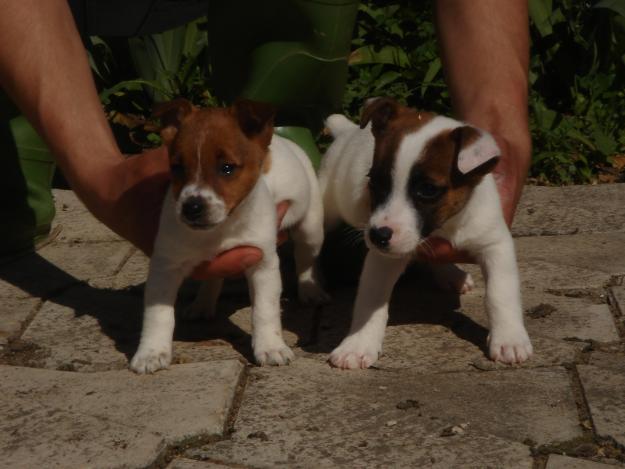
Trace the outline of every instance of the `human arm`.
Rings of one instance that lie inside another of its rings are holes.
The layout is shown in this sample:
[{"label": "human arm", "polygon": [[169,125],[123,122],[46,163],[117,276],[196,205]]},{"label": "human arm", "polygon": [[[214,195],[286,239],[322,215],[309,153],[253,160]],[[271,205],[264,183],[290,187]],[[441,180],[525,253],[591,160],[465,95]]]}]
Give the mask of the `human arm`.
[{"label": "human arm", "polygon": [[[89,210],[101,221],[149,255],[156,235],[162,202],[169,179],[169,162],[166,150],[162,147],[127,159],[122,155],[116,143],[100,104],[85,51],[66,0],[19,0],[0,0],[0,85],[14,101],[48,145],[70,185]],[[241,247],[227,252],[210,263],[204,263],[196,274],[202,277],[234,275],[260,260],[262,254],[257,248]]]},{"label": "human arm", "polygon": [[[437,0],[435,4],[436,23],[443,66],[451,95],[454,111],[459,118],[486,130],[492,133],[502,150],[501,159],[494,172],[501,200],[505,221],[511,225],[531,160],[531,142],[528,124],[528,78],[529,54],[528,9],[526,0]],[[435,250],[436,255],[423,257],[440,262],[462,262],[468,259],[457,255],[448,244],[437,239]]]}]

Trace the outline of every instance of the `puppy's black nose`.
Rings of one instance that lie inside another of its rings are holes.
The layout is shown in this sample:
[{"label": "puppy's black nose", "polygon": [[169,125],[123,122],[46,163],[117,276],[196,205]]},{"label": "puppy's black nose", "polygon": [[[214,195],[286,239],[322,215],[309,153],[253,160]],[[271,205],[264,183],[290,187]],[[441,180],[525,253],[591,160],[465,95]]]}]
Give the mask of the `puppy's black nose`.
[{"label": "puppy's black nose", "polygon": [[192,196],[185,200],[185,201],[182,205],[182,214],[187,220],[192,221],[197,221],[203,213],[205,206],[204,201],[201,197],[197,196]]},{"label": "puppy's black nose", "polygon": [[393,234],[393,230],[387,226],[378,227],[372,226],[369,231],[369,237],[372,243],[378,247],[383,248],[387,248],[391,239]]}]

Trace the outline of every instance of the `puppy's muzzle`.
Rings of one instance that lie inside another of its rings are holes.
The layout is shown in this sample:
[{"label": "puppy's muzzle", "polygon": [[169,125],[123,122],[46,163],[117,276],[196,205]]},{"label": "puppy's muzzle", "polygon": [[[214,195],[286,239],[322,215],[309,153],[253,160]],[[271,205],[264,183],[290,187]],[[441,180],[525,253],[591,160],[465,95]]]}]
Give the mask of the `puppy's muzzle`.
[{"label": "puppy's muzzle", "polygon": [[193,196],[186,199],[183,203],[181,207],[181,213],[183,221],[188,224],[194,226],[202,224],[201,221],[206,211],[206,204],[203,198],[198,196]]},{"label": "puppy's muzzle", "polygon": [[390,227],[386,226],[378,227],[374,226],[369,229],[369,238],[372,243],[378,248],[382,250],[387,250],[389,247],[391,239],[393,235],[393,231]]}]

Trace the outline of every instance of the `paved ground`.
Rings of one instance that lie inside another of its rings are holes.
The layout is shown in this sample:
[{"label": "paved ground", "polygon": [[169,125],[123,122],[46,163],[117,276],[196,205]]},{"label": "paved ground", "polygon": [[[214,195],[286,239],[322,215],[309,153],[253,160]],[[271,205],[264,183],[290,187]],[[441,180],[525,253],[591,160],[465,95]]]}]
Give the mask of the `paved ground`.
[{"label": "paved ground", "polygon": [[[383,357],[373,370],[343,371],[330,368],[324,360],[348,328],[353,288],[334,289],[332,305],[319,310],[300,308],[288,293],[283,302],[285,335],[298,357],[289,367],[261,368],[250,365],[250,313],[244,285],[231,281],[220,302],[220,316],[212,322],[178,323],[175,336],[175,364],[171,369],[151,376],[136,376],[126,366],[137,345],[147,260],[92,218],[69,191],[56,191],[60,236],[36,253],[0,267],[0,467],[166,467],[178,469],[284,467],[407,467],[598,468],[625,464],[625,184],[588,187],[551,188],[527,187],[514,229],[522,278],[527,323],[537,355],[524,366],[511,367],[493,364],[484,355],[486,334],[481,275],[470,265],[479,286],[461,299],[436,290],[416,274],[404,279],[395,292]],[[194,285],[186,285],[179,298],[182,305],[190,299]]]}]

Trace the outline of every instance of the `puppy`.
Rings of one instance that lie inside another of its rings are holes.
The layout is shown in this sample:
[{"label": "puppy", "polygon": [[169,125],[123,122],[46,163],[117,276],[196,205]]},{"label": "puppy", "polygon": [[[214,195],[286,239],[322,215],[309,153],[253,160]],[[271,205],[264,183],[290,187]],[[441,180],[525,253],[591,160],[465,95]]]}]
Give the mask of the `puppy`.
[{"label": "puppy", "polygon": [[[174,325],[174,304],[180,284],[196,265],[234,247],[244,245],[258,247],[263,253],[262,261],[245,271],[249,287],[252,306],[252,341],[254,356],[259,365],[286,365],[293,359],[293,353],[282,339],[280,313],[281,278],[276,250],[277,228],[276,202],[289,200],[290,206],[280,225],[281,230],[290,227],[293,240],[300,299],[305,302],[321,302],[327,298],[316,279],[315,260],[323,241],[323,212],[320,194],[314,170],[304,152],[294,143],[273,134],[273,109],[265,104],[242,100],[228,108],[197,109],[186,100],[176,100],[162,107],[157,113],[163,125],[161,136],[169,151],[171,162],[171,184],[165,199],[145,290],[145,307],[140,345],[129,366],[137,373],[150,373],[168,366],[171,362]],[[192,316],[213,314],[222,283],[220,279],[206,282],[201,286],[196,300],[187,313]]]},{"label": "puppy", "polygon": [[[504,220],[494,179],[490,173],[498,161],[500,151],[491,134],[449,118],[408,109],[387,97],[368,101],[364,109],[360,128],[342,115],[331,115],[325,124],[335,138],[324,158],[320,172],[320,186],[324,203],[326,231],[342,220],[364,231],[368,252],[361,275],[349,334],[330,355],[330,363],[341,368],[367,368],[377,360],[381,352],[390,296],[397,280],[412,259],[417,247],[428,235],[444,238],[457,248],[466,251],[478,260],[486,280],[486,305],[490,326],[488,346],[491,359],[508,363],[524,362],[532,355],[532,346],[523,323],[518,272],[512,238]],[[446,274],[455,272],[447,266],[435,268],[440,282],[444,283]],[[460,292],[473,286],[470,278],[463,284],[450,278]]]}]

